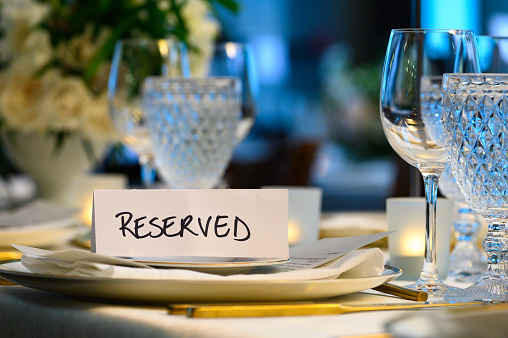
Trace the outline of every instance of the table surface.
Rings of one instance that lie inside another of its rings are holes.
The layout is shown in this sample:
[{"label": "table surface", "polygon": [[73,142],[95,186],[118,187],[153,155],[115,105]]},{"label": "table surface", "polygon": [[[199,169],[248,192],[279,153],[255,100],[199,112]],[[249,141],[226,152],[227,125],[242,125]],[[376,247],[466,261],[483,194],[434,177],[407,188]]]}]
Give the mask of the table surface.
[{"label": "table surface", "polygon": [[[337,315],[284,317],[243,318],[225,318],[197,319],[176,315],[168,315],[164,305],[151,306],[107,303],[72,299],[16,285],[2,285],[0,289],[0,331],[3,336],[38,336],[49,337],[62,336],[85,337],[96,336],[141,337],[182,336],[191,337],[337,337],[376,334],[386,332],[385,326],[388,321],[415,312],[415,310],[366,312]],[[415,304],[416,303],[370,290],[326,300],[326,302],[339,303],[345,305],[355,305],[399,303]],[[441,309],[433,309],[417,310],[419,314],[430,311],[445,311]]]},{"label": "table surface", "polygon": [[[377,334],[386,332],[386,324],[390,321],[415,312],[415,310],[366,312],[335,315],[284,317],[195,319],[182,316],[168,315],[164,305],[153,306],[126,304],[117,304],[73,299],[16,285],[0,285],[0,337],[56,337],[60,336],[85,337],[102,336],[123,337],[163,337],[167,336],[204,337],[339,337]],[[416,303],[370,290],[338,297],[325,301],[347,305],[365,305],[393,303]],[[437,311],[446,311],[442,309],[433,309],[417,310],[418,314]],[[395,281],[396,284],[405,285],[405,281]]]}]

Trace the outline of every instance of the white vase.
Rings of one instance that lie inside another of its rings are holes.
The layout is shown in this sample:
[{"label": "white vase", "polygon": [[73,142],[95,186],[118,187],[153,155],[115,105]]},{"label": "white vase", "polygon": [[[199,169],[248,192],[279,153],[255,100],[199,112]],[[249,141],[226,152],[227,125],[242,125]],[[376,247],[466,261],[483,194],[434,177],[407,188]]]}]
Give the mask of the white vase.
[{"label": "white vase", "polygon": [[[44,198],[57,203],[65,205],[71,205],[69,198],[72,193],[71,189],[73,180],[85,174],[94,167],[95,162],[90,159],[80,138],[73,135],[67,137],[59,150],[55,150],[55,137],[53,136],[36,133],[24,134],[18,133],[8,134],[2,134],[3,144],[6,154],[15,166],[32,177],[38,189],[40,195]],[[105,153],[106,143],[93,143],[92,145],[96,159],[101,159]]]}]

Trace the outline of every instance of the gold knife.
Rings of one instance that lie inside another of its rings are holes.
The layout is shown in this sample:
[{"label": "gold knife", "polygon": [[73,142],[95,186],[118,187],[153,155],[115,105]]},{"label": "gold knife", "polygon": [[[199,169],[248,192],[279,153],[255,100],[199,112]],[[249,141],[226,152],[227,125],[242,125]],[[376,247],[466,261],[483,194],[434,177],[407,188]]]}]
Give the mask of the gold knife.
[{"label": "gold knife", "polygon": [[428,298],[428,293],[421,291],[415,290],[408,288],[389,283],[386,283],[373,288],[371,289],[384,293],[393,295],[404,299],[416,301],[426,301]]},{"label": "gold knife", "polygon": [[[347,306],[338,304],[320,303],[300,304],[275,304],[253,305],[201,305],[195,306],[191,305],[187,305],[186,316],[193,318],[209,318],[232,317],[256,317],[279,316],[300,316],[323,315],[335,315],[358,312],[373,311],[401,310],[426,308],[453,307],[477,305],[484,305],[484,303],[458,303],[452,304],[446,303],[424,304],[373,305],[371,306]],[[177,305],[175,310],[175,305],[168,306],[168,312],[172,314],[180,312]]]},{"label": "gold knife", "polygon": [[[395,285],[390,283],[386,283],[372,289],[383,293],[393,295],[404,299],[425,302],[428,298],[428,294],[425,292],[415,290],[400,286]],[[168,307],[168,313],[174,315],[186,315],[189,308],[201,305],[199,304],[169,304]],[[219,306],[225,306],[225,304],[208,304],[208,306],[212,305]],[[258,304],[251,303],[248,305],[269,305],[265,303]],[[305,304],[315,304],[312,302],[302,303]],[[295,302],[295,304],[303,304],[300,302]],[[278,303],[270,303],[271,306]],[[284,304],[289,305],[285,303]]]}]

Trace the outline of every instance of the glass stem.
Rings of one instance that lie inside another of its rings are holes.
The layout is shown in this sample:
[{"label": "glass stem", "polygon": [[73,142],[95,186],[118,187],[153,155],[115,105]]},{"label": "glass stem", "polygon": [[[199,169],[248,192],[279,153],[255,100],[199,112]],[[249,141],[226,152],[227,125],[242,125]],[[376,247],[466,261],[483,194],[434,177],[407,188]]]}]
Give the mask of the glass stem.
[{"label": "glass stem", "polygon": [[425,246],[424,263],[420,278],[424,283],[439,280],[436,262],[436,207],[439,175],[434,173],[432,174],[422,173],[424,180],[426,203],[426,215]]},{"label": "glass stem", "polygon": [[156,173],[155,166],[153,161],[153,157],[147,155],[143,155],[139,157],[139,162],[141,169],[141,180],[143,188],[148,189],[154,187]]}]

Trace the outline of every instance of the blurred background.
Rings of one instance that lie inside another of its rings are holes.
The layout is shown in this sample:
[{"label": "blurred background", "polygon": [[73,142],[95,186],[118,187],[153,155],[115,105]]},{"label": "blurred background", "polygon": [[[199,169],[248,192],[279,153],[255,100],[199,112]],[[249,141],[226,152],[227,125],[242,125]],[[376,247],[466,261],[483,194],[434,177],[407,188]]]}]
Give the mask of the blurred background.
[{"label": "blurred background", "polygon": [[[233,188],[257,188],[267,185],[311,185],[323,188],[323,210],[384,210],[385,199],[390,196],[424,195],[418,188],[411,188],[412,175],[407,165],[395,155],[384,137],[378,114],[379,87],[383,61],[391,29],[412,27],[416,1],[398,0],[381,1],[373,0],[339,1],[239,0],[240,12],[236,14],[220,10],[218,16],[222,26],[221,41],[247,42],[253,47],[259,84],[258,113],[252,132],[238,147],[226,175],[229,186]],[[421,26],[427,28],[473,29],[477,34],[494,35],[508,35],[508,2],[501,0],[421,0]],[[135,155],[114,161],[110,159],[98,170],[127,172],[134,183],[138,180]],[[422,180],[417,172],[415,181]]]},{"label": "blurred background", "polygon": [[[383,134],[379,117],[379,87],[383,60],[391,29],[415,26],[415,8],[421,7],[421,28],[438,28],[471,29],[478,34],[508,36],[508,2],[504,0],[357,0],[353,1],[329,0],[300,1],[282,0],[239,0],[240,10],[235,14],[222,8],[215,9],[222,28],[219,41],[234,41],[250,43],[254,52],[259,90],[256,94],[258,111],[254,126],[248,137],[238,146],[225,177],[226,185],[232,188],[257,188],[268,185],[317,186],[323,189],[323,210],[383,210],[387,196],[423,195],[416,183],[421,180],[419,173],[412,177],[410,169],[390,148]],[[113,151],[95,171],[101,173],[122,173],[128,176],[130,186],[140,185],[139,169],[136,154],[125,148],[123,152]]]}]

